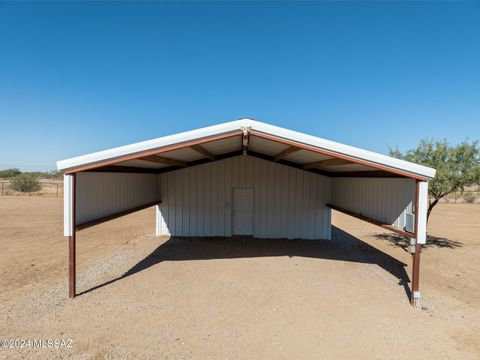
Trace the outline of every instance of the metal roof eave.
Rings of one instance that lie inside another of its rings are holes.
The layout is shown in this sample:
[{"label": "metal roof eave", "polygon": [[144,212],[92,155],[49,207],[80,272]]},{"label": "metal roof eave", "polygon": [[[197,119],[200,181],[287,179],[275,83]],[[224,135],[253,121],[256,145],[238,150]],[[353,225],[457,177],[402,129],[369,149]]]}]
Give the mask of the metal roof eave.
[{"label": "metal roof eave", "polygon": [[128,155],[133,155],[138,153],[142,153],[149,150],[160,149],[165,147],[183,143],[194,140],[199,140],[213,136],[231,132],[238,131],[242,128],[243,120],[239,120],[202,128],[145,141],[109,149],[63,160],[57,161],[57,169],[64,171],[86,165],[93,164],[122,157]]},{"label": "metal roof eave", "polygon": [[390,168],[399,170],[431,179],[435,176],[436,170],[432,168],[396,158],[336,142],[287,129],[257,121],[253,121],[252,129],[256,131],[277,136],[285,139],[332,152],[339,155],[343,155],[357,159],[366,161],[374,164],[386,166]]},{"label": "metal roof eave", "polygon": [[408,173],[414,177],[433,178],[436,170],[425,166],[398,159],[385,155],[354,147],[317,137],[257,121],[249,119],[242,119],[225,123],[176,134],[93,153],[63,160],[57,162],[57,170],[69,171],[86,166],[92,166],[131,155],[140,154],[144,155],[148,151],[160,150],[168,147],[196,141],[201,143],[202,139],[207,139],[224,134],[232,133],[232,137],[247,129],[251,130],[255,133],[260,133],[282,139],[294,143],[302,144],[309,147],[328,152],[333,156],[338,155],[384,167]]}]

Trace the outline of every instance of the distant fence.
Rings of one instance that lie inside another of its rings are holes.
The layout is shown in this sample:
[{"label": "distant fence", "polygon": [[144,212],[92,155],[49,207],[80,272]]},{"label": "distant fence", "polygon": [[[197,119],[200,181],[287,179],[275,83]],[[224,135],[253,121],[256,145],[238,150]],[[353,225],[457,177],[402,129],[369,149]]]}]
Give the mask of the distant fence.
[{"label": "distant fence", "polygon": [[63,197],[63,181],[61,180],[39,179],[41,189],[35,192],[27,193],[18,192],[12,189],[11,185],[11,181],[6,179],[0,179],[0,192],[1,196],[33,196],[56,197]]},{"label": "distant fence", "polygon": [[464,202],[476,203],[480,201],[480,185],[475,185],[468,188],[466,188],[464,192],[454,192],[449,194],[441,200],[443,201],[441,202],[454,203],[466,203]]}]

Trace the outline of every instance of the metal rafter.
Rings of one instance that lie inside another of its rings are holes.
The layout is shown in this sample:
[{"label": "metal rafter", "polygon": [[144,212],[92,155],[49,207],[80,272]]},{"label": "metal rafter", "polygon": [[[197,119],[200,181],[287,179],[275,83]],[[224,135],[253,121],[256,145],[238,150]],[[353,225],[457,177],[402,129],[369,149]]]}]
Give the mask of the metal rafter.
[{"label": "metal rafter", "polygon": [[289,147],[277,155],[273,160],[274,162],[281,160],[285,158],[289,155],[298,151],[301,150],[301,149],[295,146],[291,146]]},{"label": "metal rafter", "polygon": [[320,167],[333,166],[340,165],[353,164],[353,162],[349,160],[346,160],[337,158],[334,158],[330,159],[304,164],[302,169],[322,168]]},{"label": "metal rafter", "polygon": [[177,160],[156,155],[149,155],[147,156],[141,157],[140,160],[147,161],[160,164],[164,164],[174,166],[183,167],[187,167],[188,163],[183,161]]},{"label": "metal rafter", "polygon": [[202,155],[212,160],[216,160],[216,157],[210,152],[204,148],[200,145],[196,144],[198,145],[194,145],[190,146],[190,148]]}]

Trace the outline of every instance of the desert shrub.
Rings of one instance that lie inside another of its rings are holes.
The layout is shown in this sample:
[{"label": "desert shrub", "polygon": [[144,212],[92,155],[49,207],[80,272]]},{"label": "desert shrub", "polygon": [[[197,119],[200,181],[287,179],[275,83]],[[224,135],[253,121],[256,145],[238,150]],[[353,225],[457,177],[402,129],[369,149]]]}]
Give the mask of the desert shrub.
[{"label": "desert shrub", "polygon": [[468,192],[464,194],[463,199],[464,197],[465,202],[470,203],[474,203],[476,199],[476,197],[474,193],[472,192]]},{"label": "desert shrub", "polygon": [[28,192],[28,193],[37,191],[41,189],[41,187],[40,183],[36,177],[28,174],[22,174],[15,176],[12,180],[11,184],[11,188],[16,191],[23,192]]},{"label": "desert shrub", "polygon": [[16,176],[21,174],[21,172],[19,169],[15,168],[12,168],[8,169],[0,170],[0,178],[12,178]]}]

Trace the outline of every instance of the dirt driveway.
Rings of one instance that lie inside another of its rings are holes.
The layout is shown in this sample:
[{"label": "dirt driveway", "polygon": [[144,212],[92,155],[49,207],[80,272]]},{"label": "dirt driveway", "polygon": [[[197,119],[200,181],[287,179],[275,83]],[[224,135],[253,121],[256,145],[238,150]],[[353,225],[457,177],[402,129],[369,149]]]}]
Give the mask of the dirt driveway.
[{"label": "dirt driveway", "polygon": [[82,294],[73,300],[67,300],[67,242],[62,235],[62,200],[55,198],[0,197],[0,339],[72,339],[72,349],[24,349],[0,348],[0,358],[70,358],[251,359],[480,359],[480,204],[443,204],[434,210],[429,226],[431,244],[422,251],[421,284],[424,310],[414,311],[408,301],[411,256],[402,248],[402,240],[376,227],[337,213],[334,214],[334,242],[243,239],[169,239],[154,237],[154,210],[150,209],[80,232],[77,239],[78,289]]}]

